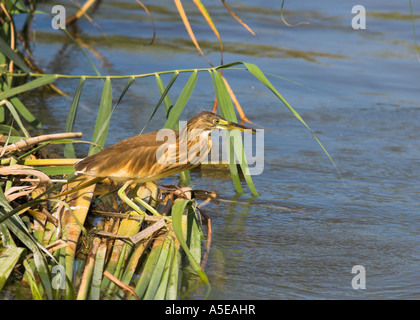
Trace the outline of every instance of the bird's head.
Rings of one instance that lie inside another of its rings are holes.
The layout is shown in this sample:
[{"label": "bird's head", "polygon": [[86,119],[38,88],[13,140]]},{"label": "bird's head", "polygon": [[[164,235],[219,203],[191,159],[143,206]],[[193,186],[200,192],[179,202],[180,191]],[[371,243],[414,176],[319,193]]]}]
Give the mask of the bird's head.
[{"label": "bird's head", "polygon": [[207,111],[203,111],[198,114],[189,120],[187,124],[188,130],[199,129],[209,131],[215,129],[223,129],[228,130],[237,129],[241,131],[250,130],[255,134],[256,130],[246,126],[232,122],[226,120],[220,116],[212,112]]}]

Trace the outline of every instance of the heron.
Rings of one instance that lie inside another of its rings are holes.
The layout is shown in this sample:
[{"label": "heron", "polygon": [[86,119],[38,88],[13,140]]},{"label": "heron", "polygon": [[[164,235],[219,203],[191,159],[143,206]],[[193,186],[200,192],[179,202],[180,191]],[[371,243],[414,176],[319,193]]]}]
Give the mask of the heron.
[{"label": "heron", "polygon": [[[171,130],[172,136],[167,134],[167,140],[162,138],[169,132],[161,130],[135,136],[121,141],[97,153],[80,160],[74,164],[75,175],[84,175],[92,177],[96,180],[108,178],[123,185],[118,191],[119,198],[137,212],[144,213],[132,200],[128,198],[125,191],[131,184],[142,184],[160,179],[198,166],[208,155],[211,150],[212,144],[210,133],[216,129],[228,130],[237,129],[241,131],[249,130],[255,134],[255,129],[226,120],[217,114],[209,111],[202,111],[188,120],[186,126],[178,130]],[[154,215],[161,215],[145,201],[138,198],[137,201]]]}]

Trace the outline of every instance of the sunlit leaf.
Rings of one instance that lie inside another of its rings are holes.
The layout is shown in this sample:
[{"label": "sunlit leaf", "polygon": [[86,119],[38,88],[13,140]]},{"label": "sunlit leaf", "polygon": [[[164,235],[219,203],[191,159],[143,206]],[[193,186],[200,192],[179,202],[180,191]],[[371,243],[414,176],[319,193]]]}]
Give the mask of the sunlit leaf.
[{"label": "sunlit leaf", "polygon": [[9,89],[5,91],[0,93],[0,101],[24,92],[49,84],[53,82],[57,79],[57,75],[51,74],[53,75],[44,75],[36,79],[17,87]]},{"label": "sunlit leaf", "polygon": [[[169,83],[164,91],[161,96],[152,113],[152,114],[142,129],[140,133],[141,134],[143,133],[147,126],[153,118],[159,107],[166,97],[166,96],[173,84],[177,78],[179,74],[179,72],[174,72],[172,77]],[[169,111],[171,109],[168,109],[168,113]]]},{"label": "sunlit leaf", "polygon": [[[14,62],[22,71],[29,74],[31,71],[29,67],[27,65],[21,58],[9,45],[1,36],[0,38],[0,52],[1,52]],[[0,100],[3,99],[2,97]]]},{"label": "sunlit leaf", "polygon": [[211,62],[204,53],[198,43],[196,39],[188,19],[181,2],[180,0],[174,0],[176,6],[181,18],[188,33],[192,41],[197,49],[200,53],[209,63],[209,64],[213,66]]},{"label": "sunlit leaf", "polygon": [[238,17],[230,8],[227,4],[225,0],[222,0],[222,2],[225,7],[232,16],[233,17],[244,27],[252,34],[255,36],[257,36],[256,35],[253,30]]},{"label": "sunlit leaf", "polygon": [[223,46],[220,35],[213,21],[206,8],[201,1],[202,0],[193,0],[193,1],[196,5],[202,14],[208,24],[213,31],[217,38],[219,43],[221,55],[221,64],[223,64]]},{"label": "sunlit leaf", "polygon": [[[101,147],[103,147],[105,143],[109,126],[109,121],[107,121],[111,112],[112,104],[112,95],[111,78],[107,77],[104,84],[101,100],[98,112],[94,130],[92,141]],[[92,145],[89,151],[89,155],[97,153],[101,150],[98,146]]]},{"label": "sunlit leaf", "polygon": [[184,88],[178,98],[175,104],[169,111],[167,115],[167,120],[164,126],[164,128],[178,129],[179,126],[178,121],[179,116],[183,110],[187,103],[191,95],[197,81],[197,71],[195,70],[191,75]]},{"label": "sunlit leaf", "polygon": [[271,83],[260,69],[256,65],[244,62],[244,64],[251,73],[262,83],[275,94],[292,113],[310,132],[321,147],[332,163],[341,178],[341,174],[333,160],[323,145],[315,134],[312,130],[306,123],[301,116],[297,113],[277,90]]},{"label": "sunlit leaf", "polygon": [[206,274],[202,269],[198,261],[194,257],[191,252],[187,244],[183,234],[182,225],[182,219],[183,213],[185,209],[189,202],[189,200],[180,199],[174,203],[171,214],[172,216],[172,224],[174,232],[182,248],[186,254],[191,265],[195,271],[204,282],[208,285],[210,285],[209,281]]},{"label": "sunlit leaf", "polygon": [[[72,103],[70,107],[66,123],[66,132],[72,132],[74,127],[75,120],[77,112],[82,89],[86,79],[85,77],[82,77],[79,82],[78,86],[75,93],[73,97]],[[65,145],[64,150],[64,156],[68,158],[74,158],[76,157],[74,149],[73,144],[70,143]]]}]

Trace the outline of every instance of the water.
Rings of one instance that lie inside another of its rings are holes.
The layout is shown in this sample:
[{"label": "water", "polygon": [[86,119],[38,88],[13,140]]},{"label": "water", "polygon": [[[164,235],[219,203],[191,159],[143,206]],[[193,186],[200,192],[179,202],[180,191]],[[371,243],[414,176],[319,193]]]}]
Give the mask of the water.
[{"label": "water", "polygon": [[[351,29],[352,4],[347,1],[287,1],[285,16],[289,23],[310,22],[290,29],[281,22],[279,1],[265,1],[260,5],[248,0],[228,4],[259,35],[257,40],[232,18],[219,2],[204,1],[218,28],[224,44],[224,62],[244,61],[256,64],[264,71],[287,78],[304,86],[273,77],[269,79],[316,133],[336,163],[342,175],[341,180],[331,163],[311,135],[267,89],[245,71],[224,71],[249,119],[265,128],[265,172],[253,178],[261,197],[253,198],[249,194],[236,198],[232,182],[225,174],[193,173],[193,186],[200,189],[215,190],[223,201],[205,207],[213,223],[212,246],[206,270],[212,284],[212,299],[420,299],[419,242],[420,110],[418,102],[420,66],[416,56],[408,1],[361,1],[367,11],[367,30]],[[129,74],[209,66],[192,45],[171,1],[160,1],[149,6],[157,27],[157,37],[154,46],[148,46],[152,33],[150,19],[134,1],[102,1],[92,17],[99,28],[84,20],[77,24],[82,40],[89,46],[88,53],[103,74]],[[51,73],[94,74],[79,50],[57,31],[51,29],[49,19],[39,16],[36,21],[36,44],[33,49],[35,58]],[[153,78],[135,81],[114,115],[107,144],[111,144],[138,133],[147,121],[160,96]],[[33,104],[46,132],[62,132],[71,100],[56,96],[32,97],[27,104]],[[84,140],[91,137],[102,84],[97,81],[86,81],[75,130],[84,132]],[[192,4],[184,4],[204,53],[217,65],[220,61],[217,41]],[[201,109],[211,109],[214,95],[209,75],[200,73],[196,88],[182,119],[187,119]],[[354,290],[351,285],[354,265],[363,265],[366,271],[366,290]],[[72,96],[78,81],[60,80],[56,84]],[[187,77],[181,77],[170,92],[174,102]],[[124,86],[124,81],[113,81],[114,97],[118,97]],[[159,129],[163,123],[161,112],[147,130]],[[53,3],[46,2],[39,8],[49,11]],[[415,14],[420,12],[420,4],[414,4]],[[83,147],[78,150],[80,156],[85,155]],[[187,298],[196,299],[201,296],[192,294]]]}]

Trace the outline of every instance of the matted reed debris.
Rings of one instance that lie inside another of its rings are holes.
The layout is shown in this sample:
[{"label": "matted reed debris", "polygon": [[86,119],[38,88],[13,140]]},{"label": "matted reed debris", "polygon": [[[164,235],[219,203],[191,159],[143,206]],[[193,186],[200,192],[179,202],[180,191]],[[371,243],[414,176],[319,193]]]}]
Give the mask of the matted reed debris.
[{"label": "matted reed debris", "polygon": [[[117,186],[107,180],[76,190],[78,185],[85,184],[88,178],[71,175],[72,165],[79,159],[39,159],[36,155],[41,149],[54,141],[58,143],[70,143],[81,134],[66,133],[62,134],[36,137],[18,141],[9,141],[3,136],[1,150],[0,187],[0,298],[45,299],[177,299],[204,284],[209,288],[209,282],[203,270],[210,247],[211,237],[211,220],[200,209],[217,195],[213,192],[175,186],[160,186],[154,183],[142,185],[132,185],[128,193],[134,201],[138,198],[145,200],[163,216],[138,213],[119,200],[116,192]],[[77,191],[54,199],[56,195],[73,189]]]}]

